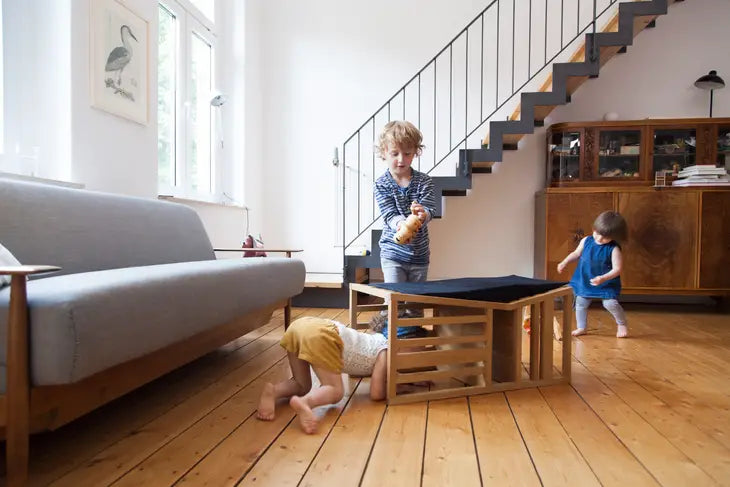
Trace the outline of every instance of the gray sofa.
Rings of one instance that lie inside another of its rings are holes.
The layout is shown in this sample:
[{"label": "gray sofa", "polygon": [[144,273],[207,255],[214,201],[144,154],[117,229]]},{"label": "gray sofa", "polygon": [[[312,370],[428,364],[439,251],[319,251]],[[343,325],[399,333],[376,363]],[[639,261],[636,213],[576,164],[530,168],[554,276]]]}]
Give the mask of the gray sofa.
[{"label": "gray sofa", "polygon": [[[174,203],[0,179],[0,242],[24,265],[46,264],[62,267],[59,272],[31,275],[23,287],[27,288],[29,392],[29,431],[52,429],[267,322],[276,307],[289,307],[290,298],[303,290],[305,267],[299,259],[283,258],[217,259],[198,215],[188,207]],[[6,409],[17,408],[16,397],[10,400],[6,391],[7,362],[9,309],[11,286],[0,289],[0,415]]]}]

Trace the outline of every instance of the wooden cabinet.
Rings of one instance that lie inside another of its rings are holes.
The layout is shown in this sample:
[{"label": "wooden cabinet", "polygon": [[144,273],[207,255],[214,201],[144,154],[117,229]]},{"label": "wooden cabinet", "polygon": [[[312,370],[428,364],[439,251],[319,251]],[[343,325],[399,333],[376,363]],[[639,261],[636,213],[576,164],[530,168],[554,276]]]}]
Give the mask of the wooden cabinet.
[{"label": "wooden cabinet", "polygon": [[624,268],[622,280],[624,294],[695,294],[718,295],[730,294],[730,188],[697,187],[691,188],[624,186],[599,187],[547,188],[536,195],[535,277],[568,281],[572,275],[574,264],[562,274],[557,274],[556,265],[574,249],[582,237],[592,232],[592,223],[603,210],[619,211],[626,219],[629,229],[629,240],[624,246]]},{"label": "wooden cabinet", "polygon": [[546,178],[550,187],[563,187],[616,185],[635,186],[653,186],[656,171],[680,169],[697,164],[714,164],[721,166],[730,163],[730,118],[697,118],[693,119],[663,119],[626,121],[561,123],[550,126],[547,131],[547,157]]}]

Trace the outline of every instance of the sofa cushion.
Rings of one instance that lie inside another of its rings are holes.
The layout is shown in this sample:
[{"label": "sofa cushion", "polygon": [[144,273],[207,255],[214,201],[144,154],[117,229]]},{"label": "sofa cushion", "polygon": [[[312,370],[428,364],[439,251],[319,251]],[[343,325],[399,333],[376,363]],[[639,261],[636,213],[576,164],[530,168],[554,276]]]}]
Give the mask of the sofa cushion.
[{"label": "sofa cushion", "polygon": [[54,278],[59,275],[118,268],[190,261],[211,260],[215,258],[212,246],[200,219],[194,210],[184,205],[150,199],[125,196],[18,181],[0,178],[0,236],[4,245],[23,263],[31,265],[54,265],[62,268],[59,273],[38,275],[37,279]]},{"label": "sofa cushion", "polygon": [[[15,258],[13,254],[0,243],[0,266],[13,266],[20,265],[20,262]],[[9,284],[10,284],[11,276],[7,275],[0,275],[0,289]]]},{"label": "sofa cushion", "polygon": [[[218,325],[224,324],[244,314],[300,293],[304,286],[305,266],[299,259],[279,258],[262,259],[227,259],[135,267],[52,277],[30,281],[28,285],[28,300],[30,308],[31,380],[32,385],[50,385],[76,382],[104,369],[141,356]],[[9,288],[0,290],[0,343],[6,343]],[[5,390],[5,350],[0,350],[2,391]]]}]

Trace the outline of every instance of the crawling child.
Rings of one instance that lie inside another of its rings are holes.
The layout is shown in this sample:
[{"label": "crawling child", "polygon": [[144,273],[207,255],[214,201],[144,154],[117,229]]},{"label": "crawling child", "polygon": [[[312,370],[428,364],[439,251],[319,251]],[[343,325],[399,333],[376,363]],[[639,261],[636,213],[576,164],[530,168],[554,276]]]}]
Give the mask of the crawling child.
[{"label": "crawling child", "polygon": [[[386,350],[388,346],[387,339],[380,333],[373,334],[360,332],[333,320],[315,317],[302,317],[291,323],[279,344],[288,351],[288,358],[293,377],[275,384],[267,383],[262,391],[257,411],[257,419],[272,421],[275,417],[275,404],[278,399],[288,397],[290,406],[296,412],[302,429],[309,434],[316,432],[318,420],[312,410],[315,407],[339,402],[344,397],[344,388],[341,373],[359,376],[371,376],[370,387],[370,397],[374,400],[383,400],[386,396],[387,363]],[[312,388],[310,365],[321,383],[321,387]]]}]

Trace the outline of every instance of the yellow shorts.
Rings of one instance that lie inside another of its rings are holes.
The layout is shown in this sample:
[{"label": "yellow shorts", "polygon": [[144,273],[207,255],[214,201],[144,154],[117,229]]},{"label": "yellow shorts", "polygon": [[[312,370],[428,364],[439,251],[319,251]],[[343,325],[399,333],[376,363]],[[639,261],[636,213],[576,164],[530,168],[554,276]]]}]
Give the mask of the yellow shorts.
[{"label": "yellow shorts", "polygon": [[291,323],[280,342],[281,346],[289,352],[314,366],[318,366],[337,373],[341,373],[343,368],[343,342],[340,336],[336,325],[329,320],[315,317],[302,317]]}]

